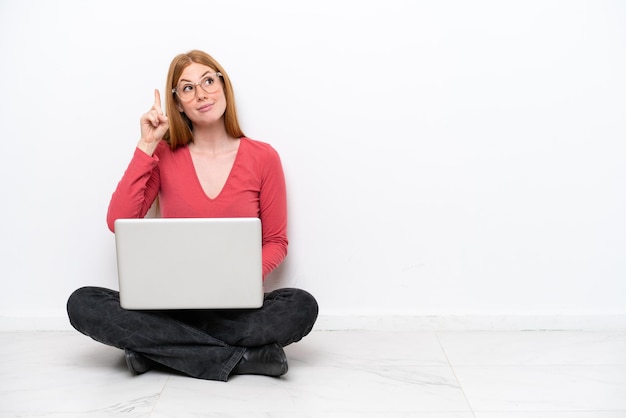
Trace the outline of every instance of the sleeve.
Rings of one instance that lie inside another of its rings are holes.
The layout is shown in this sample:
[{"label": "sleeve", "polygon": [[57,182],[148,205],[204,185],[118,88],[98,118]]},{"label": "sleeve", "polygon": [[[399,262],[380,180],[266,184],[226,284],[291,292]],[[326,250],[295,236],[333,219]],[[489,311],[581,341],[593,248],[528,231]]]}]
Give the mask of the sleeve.
[{"label": "sleeve", "polygon": [[266,162],[261,168],[260,211],[260,217],[262,225],[263,242],[262,246],[263,274],[264,278],[283,261],[287,254],[288,241],[287,236],[287,212],[286,189],[284,174],[279,154],[271,147]]},{"label": "sleeve", "polygon": [[140,218],[145,216],[155,199],[159,191],[160,179],[158,167],[159,158],[156,152],[152,157],[137,148],[136,148],[130,163],[112,196],[109,205],[107,215],[107,223],[110,230],[114,232],[114,221],[121,218]]}]

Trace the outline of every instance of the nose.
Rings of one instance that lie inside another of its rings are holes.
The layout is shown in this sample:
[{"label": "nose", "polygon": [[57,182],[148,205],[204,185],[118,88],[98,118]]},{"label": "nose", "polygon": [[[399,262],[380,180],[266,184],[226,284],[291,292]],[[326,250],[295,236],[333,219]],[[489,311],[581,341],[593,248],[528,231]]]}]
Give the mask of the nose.
[{"label": "nose", "polygon": [[201,101],[199,100],[205,99],[207,98],[207,94],[204,90],[204,89],[200,87],[199,83],[195,86],[194,87],[194,94],[196,98],[196,100]]}]

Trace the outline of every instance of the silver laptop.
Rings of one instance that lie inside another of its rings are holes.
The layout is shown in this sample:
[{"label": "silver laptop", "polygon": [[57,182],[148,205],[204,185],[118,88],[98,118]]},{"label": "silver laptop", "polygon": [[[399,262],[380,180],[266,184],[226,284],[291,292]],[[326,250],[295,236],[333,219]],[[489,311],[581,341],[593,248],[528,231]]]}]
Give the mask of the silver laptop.
[{"label": "silver laptop", "polygon": [[118,219],[115,223],[115,234],[118,274],[121,306],[126,309],[210,309],[257,308],[263,305],[262,256],[261,246],[262,240],[260,218],[165,218],[149,219],[135,219]]}]

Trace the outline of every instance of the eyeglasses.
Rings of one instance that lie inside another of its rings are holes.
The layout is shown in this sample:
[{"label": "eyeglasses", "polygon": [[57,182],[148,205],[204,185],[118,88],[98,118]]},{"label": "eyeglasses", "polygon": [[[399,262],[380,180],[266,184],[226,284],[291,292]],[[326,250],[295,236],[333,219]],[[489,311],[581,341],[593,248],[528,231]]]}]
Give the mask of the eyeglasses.
[{"label": "eyeglasses", "polygon": [[177,88],[172,89],[172,93],[177,95],[181,101],[186,102],[193,100],[196,95],[197,86],[200,86],[205,92],[210,94],[218,91],[220,84],[218,79],[223,75],[219,72],[207,74],[198,82],[194,83],[187,82],[179,84]]}]

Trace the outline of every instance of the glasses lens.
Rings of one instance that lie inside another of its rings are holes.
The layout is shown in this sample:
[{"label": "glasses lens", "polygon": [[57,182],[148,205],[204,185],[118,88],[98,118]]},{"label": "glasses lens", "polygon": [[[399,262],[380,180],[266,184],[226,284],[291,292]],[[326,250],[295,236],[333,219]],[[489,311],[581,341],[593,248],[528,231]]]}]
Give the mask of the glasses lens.
[{"label": "glasses lens", "polygon": [[204,77],[197,83],[182,83],[177,87],[175,91],[179,98],[181,100],[186,102],[194,99],[196,95],[196,90],[199,86],[207,93],[215,93],[219,88],[220,84],[218,79],[220,74],[216,73],[217,74],[211,74]]},{"label": "glasses lens", "polygon": [[203,78],[199,84],[202,88],[204,90],[208,93],[213,93],[217,91],[219,87],[219,82],[218,78],[219,78],[217,74],[212,74],[214,75],[209,75]]}]

